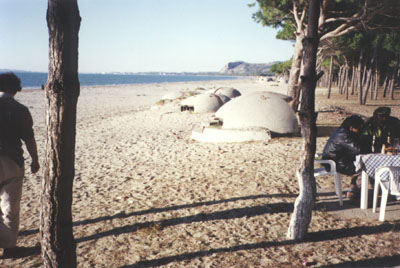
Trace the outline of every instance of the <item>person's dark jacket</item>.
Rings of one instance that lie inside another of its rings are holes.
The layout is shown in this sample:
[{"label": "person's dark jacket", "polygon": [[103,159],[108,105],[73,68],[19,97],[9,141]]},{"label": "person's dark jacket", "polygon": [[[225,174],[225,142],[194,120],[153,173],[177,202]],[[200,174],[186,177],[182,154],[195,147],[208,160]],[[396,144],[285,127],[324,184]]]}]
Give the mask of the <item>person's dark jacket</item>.
[{"label": "person's dark jacket", "polygon": [[400,120],[392,116],[388,116],[387,120],[385,121],[383,125],[379,126],[375,117],[368,119],[361,134],[361,149],[363,153],[381,152],[382,145],[385,144],[386,146],[390,145],[387,142],[389,136],[392,140],[400,138]]},{"label": "person's dark jacket", "polygon": [[356,155],[360,153],[360,144],[358,139],[358,134],[350,131],[346,129],[341,126],[335,130],[328,140],[324,148],[323,153],[322,159],[327,159],[334,160],[336,164],[336,168],[338,172],[347,175],[353,175],[356,173],[354,163]]},{"label": "person's dark jacket", "polygon": [[32,118],[28,108],[18,102],[11,96],[3,94],[0,98],[0,155],[4,155],[9,157],[15,161],[19,166],[23,166],[24,160],[21,140],[26,142],[34,138],[34,133],[32,128],[33,124]]}]

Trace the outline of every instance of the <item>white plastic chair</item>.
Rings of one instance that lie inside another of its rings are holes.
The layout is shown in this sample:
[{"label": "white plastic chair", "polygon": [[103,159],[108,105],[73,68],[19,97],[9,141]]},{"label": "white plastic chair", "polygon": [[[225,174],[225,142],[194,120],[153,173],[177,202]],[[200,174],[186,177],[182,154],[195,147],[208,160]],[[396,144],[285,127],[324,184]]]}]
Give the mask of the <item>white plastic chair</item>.
[{"label": "white plastic chair", "polygon": [[[376,213],[377,201],[378,196],[379,192],[379,185],[382,190],[381,202],[380,209],[379,217],[379,221],[384,221],[387,202],[388,196],[392,189],[391,182],[393,183],[395,181],[394,178],[395,174],[400,174],[400,167],[381,167],[377,169],[376,168],[375,177],[374,191],[373,202],[373,213]],[[389,180],[382,181],[382,175],[386,172],[390,173],[389,174]]]},{"label": "white plastic chair", "polygon": [[[330,166],[330,171],[328,171],[323,167],[314,169],[314,177],[330,175],[333,175],[334,179],[335,189],[336,196],[337,194],[339,198],[339,203],[341,207],[343,204],[343,199],[342,186],[340,174],[336,171],[336,164],[333,160],[329,160],[315,159],[314,162],[320,164],[329,164]],[[321,157],[322,155],[317,153],[316,157]]]}]

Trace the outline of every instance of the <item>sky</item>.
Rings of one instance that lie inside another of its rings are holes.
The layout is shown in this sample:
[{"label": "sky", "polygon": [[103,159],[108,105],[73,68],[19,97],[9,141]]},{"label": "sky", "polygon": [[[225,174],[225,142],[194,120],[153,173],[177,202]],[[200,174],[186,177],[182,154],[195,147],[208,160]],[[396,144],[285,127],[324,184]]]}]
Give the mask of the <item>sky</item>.
[{"label": "sky", "polygon": [[[77,0],[82,20],[79,35],[79,73],[122,72],[216,72],[229,62],[242,61],[252,63],[268,63],[276,61],[290,60],[293,50],[291,41],[276,40],[275,36],[277,30],[263,26],[252,19],[252,15],[258,8],[247,6],[255,0]],[[47,72],[48,64],[48,32],[46,20],[47,0],[0,0],[0,69],[5,69]]]}]

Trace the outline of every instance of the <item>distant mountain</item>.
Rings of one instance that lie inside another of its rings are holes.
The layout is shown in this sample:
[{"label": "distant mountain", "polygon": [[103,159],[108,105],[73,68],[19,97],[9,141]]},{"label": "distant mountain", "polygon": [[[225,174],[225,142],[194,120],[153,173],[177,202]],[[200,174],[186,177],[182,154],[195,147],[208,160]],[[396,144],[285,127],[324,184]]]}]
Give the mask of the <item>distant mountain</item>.
[{"label": "distant mountain", "polygon": [[276,62],[267,64],[259,63],[247,63],[243,61],[238,61],[236,62],[230,62],[223,67],[219,72],[220,74],[239,75],[256,75],[254,76],[263,75],[273,75],[270,71],[270,67]]}]

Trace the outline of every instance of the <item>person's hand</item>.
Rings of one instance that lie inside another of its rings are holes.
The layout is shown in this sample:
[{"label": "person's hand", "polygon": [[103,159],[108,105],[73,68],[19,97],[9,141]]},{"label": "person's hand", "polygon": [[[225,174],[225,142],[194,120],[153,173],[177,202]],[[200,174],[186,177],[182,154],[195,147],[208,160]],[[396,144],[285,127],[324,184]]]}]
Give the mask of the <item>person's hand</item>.
[{"label": "person's hand", "polygon": [[38,161],[33,161],[31,164],[31,172],[34,173],[38,172],[40,168],[40,165]]}]

